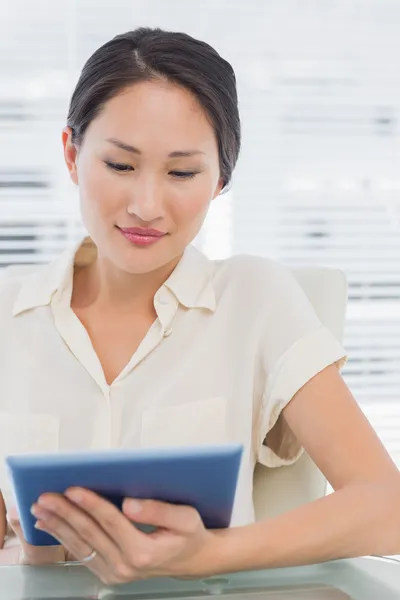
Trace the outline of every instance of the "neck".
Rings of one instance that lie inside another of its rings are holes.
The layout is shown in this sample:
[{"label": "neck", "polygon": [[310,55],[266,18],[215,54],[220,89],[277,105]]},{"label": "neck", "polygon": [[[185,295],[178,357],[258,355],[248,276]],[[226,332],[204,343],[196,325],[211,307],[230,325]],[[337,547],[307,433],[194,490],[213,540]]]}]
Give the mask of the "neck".
[{"label": "neck", "polygon": [[122,313],[129,313],[133,310],[143,312],[154,311],[154,295],[168,278],[180,260],[180,257],[158,269],[149,273],[137,274],[131,274],[117,268],[105,258],[98,255],[95,261],[89,266],[76,271],[74,283],[73,303],[76,308],[83,308],[95,305],[99,309],[105,312]]}]

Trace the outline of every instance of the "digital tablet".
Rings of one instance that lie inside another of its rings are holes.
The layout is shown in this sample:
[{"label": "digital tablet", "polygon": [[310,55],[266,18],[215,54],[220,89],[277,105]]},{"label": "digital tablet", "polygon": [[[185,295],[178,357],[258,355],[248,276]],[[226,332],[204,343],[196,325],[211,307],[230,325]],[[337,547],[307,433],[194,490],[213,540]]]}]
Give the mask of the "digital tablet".
[{"label": "digital tablet", "polygon": [[123,498],[153,499],[181,505],[190,505],[197,509],[207,529],[226,528],[230,525],[243,446],[231,445],[148,449],[93,451],[82,453],[15,455],[6,457],[6,463],[10,474],[25,540],[35,546],[58,545],[58,541],[47,533],[33,528],[36,520],[29,511],[41,494],[48,492],[63,493],[70,487],[78,486],[92,490],[121,508]]}]

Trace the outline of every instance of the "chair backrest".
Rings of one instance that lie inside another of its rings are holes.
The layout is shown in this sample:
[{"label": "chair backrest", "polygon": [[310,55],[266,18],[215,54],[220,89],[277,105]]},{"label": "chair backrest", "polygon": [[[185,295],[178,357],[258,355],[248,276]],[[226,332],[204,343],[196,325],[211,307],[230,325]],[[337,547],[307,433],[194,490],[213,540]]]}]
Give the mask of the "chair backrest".
[{"label": "chair backrest", "polygon": [[[303,453],[300,459],[293,465],[275,468],[269,468],[259,464],[255,468],[253,487],[253,496],[256,520],[260,520],[281,514],[296,507],[324,496],[326,492],[326,480],[315,464],[307,454]],[[343,338],[345,317],[347,301],[347,285],[345,276],[340,270],[325,268],[303,268],[292,271],[294,275],[308,297],[321,321],[335,336],[340,342]]]}]

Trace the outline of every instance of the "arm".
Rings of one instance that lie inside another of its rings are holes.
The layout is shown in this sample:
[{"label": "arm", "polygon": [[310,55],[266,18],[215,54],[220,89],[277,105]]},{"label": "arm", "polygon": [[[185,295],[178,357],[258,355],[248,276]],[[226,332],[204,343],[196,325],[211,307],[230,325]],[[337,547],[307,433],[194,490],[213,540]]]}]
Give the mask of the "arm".
[{"label": "arm", "polygon": [[[97,551],[86,565],[106,584],[124,583],[137,579],[161,576],[195,578],[240,570],[297,565],[368,554],[400,554],[400,474],[355,402],[335,366],[325,369],[304,386],[281,413],[299,440],[327,477],[336,491],[329,496],[305,505],[278,517],[248,526],[215,531],[205,530],[199,515],[193,508],[148,500],[126,499],[121,512],[112,504],[88,490],[77,489],[67,490],[65,495],[44,494],[33,508],[38,527],[56,537],[73,556],[83,558]],[[150,534],[142,533],[131,522],[156,525],[156,531]]]},{"label": "arm", "polygon": [[332,365],[317,375],[298,392],[283,411],[282,415],[300,442],[331,484],[336,492],[326,497],[300,507],[280,516],[249,526],[223,531],[217,534],[219,540],[213,560],[216,572],[306,564],[329,560],[371,554],[400,554],[400,474],[344,383],[336,367]]}]

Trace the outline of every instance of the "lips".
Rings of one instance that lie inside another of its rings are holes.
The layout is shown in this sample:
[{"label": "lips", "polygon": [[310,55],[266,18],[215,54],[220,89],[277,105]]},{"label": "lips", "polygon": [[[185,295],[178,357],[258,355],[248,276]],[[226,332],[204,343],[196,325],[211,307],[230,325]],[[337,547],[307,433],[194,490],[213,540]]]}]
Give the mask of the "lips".
[{"label": "lips", "polygon": [[130,228],[120,228],[122,232],[128,234],[139,235],[147,237],[161,237],[165,235],[165,232],[159,231],[160,230],[141,228],[134,228],[128,227]]},{"label": "lips", "polygon": [[118,228],[127,241],[137,246],[145,246],[153,244],[157,242],[163,238],[167,234],[158,230],[153,229],[135,228]]}]

